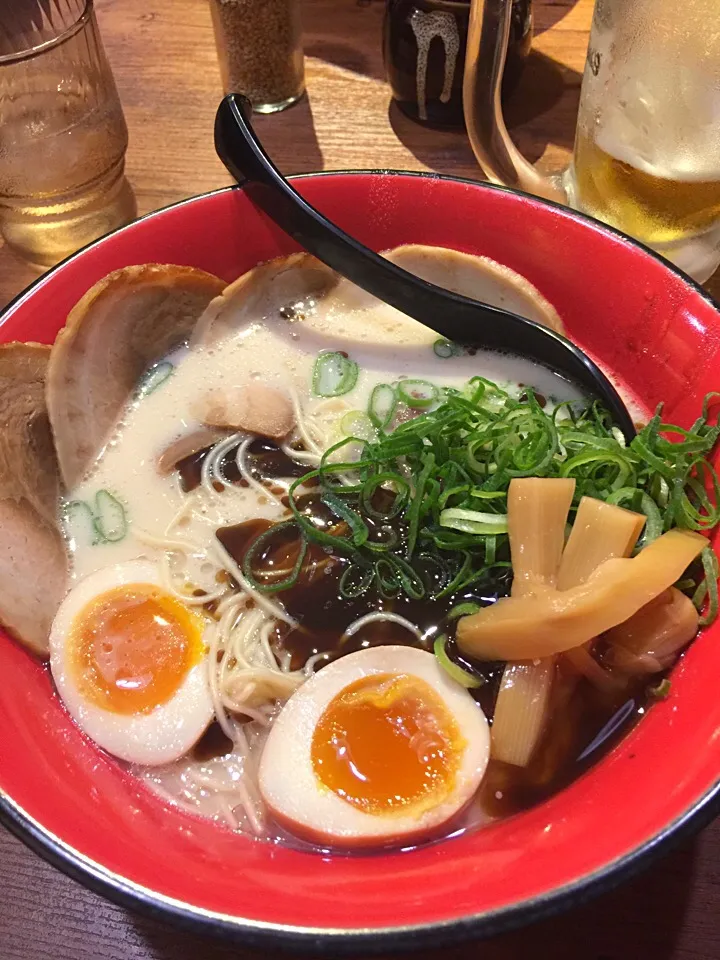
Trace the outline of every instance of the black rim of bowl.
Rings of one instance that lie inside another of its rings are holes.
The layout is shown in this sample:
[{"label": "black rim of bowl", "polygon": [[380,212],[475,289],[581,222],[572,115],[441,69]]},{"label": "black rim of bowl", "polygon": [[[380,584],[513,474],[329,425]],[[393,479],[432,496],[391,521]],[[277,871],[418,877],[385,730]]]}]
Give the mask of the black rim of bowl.
[{"label": "black rim of bowl", "polygon": [[[673,822],[626,855],[566,885],[517,904],[461,918],[410,925],[375,928],[330,928],[300,927],[221,914],[178,901],[128,880],[109,870],[68,845],[36,821],[0,789],[0,823],[46,861],[91,890],[123,907],[198,934],[208,934],[257,947],[275,947],[292,952],[331,956],[389,953],[436,947],[492,936],[556,915],[608,891],[646,868],[649,864],[720,815],[720,778]],[[720,307],[700,285],[663,257],[640,242],[595,219],[556,202],[544,200],[518,190],[471,179],[426,172],[376,170],[327,171],[297,175],[289,179],[368,175],[411,177],[452,181],[483,189],[522,196],[555,209],[601,233],[609,233],[627,245],[640,249],[661,263],[720,313]],[[242,189],[242,184],[217,189],[159,208],[79,249],[27,286],[0,312],[0,328],[8,314],[56,271],[88,250],[138,223],[170,209],[191,204],[220,193]]]}]

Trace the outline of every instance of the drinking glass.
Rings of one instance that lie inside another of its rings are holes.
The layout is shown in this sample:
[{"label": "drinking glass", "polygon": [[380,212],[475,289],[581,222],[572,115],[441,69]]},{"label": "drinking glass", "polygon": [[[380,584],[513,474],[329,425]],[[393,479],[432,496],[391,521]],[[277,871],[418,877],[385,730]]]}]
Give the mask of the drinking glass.
[{"label": "drinking glass", "polygon": [[703,283],[720,264],[720,33],[716,0],[596,0],[581,94],[573,162],[562,178],[544,178],[522,157],[508,135],[499,94],[510,27],[512,0],[472,0],[463,94],[466,123],[475,154],[489,179],[571,205],[637,237]]},{"label": "drinking glass", "polygon": [[40,266],[50,266],[82,246],[136,216],[135,199],[124,175],[127,130],[118,95],[99,35],[92,0],[6,0],[0,4],[0,231],[7,244],[24,258]]}]

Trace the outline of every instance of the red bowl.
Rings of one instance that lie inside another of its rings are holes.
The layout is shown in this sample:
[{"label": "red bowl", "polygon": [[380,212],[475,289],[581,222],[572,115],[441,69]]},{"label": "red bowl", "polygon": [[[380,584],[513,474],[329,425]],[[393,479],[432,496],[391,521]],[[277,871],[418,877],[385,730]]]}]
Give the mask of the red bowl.
[{"label": "red bowl", "polygon": [[[200,930],[226,934],[249,943],[310,949],[334,955],[432,945],[496,932],[560,909],[605,889],[645,863],[670,840],[711,817],[720,795],[720,624],[703,632],[676,669],[670,699],[657,704],[609,755],[568,788],[532,810],[479,831],[414,851],[362,856],[320,856],[251,840],[167,807],[79,733],[55,695],[47,669],[6,636],[0,636],[0,819],[17,835],[58,867],[109,898]],[[493,257],[528,277],[559,310],[571,334],[650,407],[664,399],[668,419],[686,426],[697,416],[702,396],[720,384],[720,313],[694,283],[639,245],[585,217],[528,196],[472,182],[415,174],[341,173],[297,178],[296,186],[312,202],[365,243],[378,250],[409,242],[442,245]],[[103,239],[61,264],[16,299],[4,313],[0,338],[52,342],[70,307],[95,281],[116,268],[151,261],[194,265],[231,280],[259,262],[296,249],[290,240],[253,209],[241,190],[222,190],[161,210]]]}]

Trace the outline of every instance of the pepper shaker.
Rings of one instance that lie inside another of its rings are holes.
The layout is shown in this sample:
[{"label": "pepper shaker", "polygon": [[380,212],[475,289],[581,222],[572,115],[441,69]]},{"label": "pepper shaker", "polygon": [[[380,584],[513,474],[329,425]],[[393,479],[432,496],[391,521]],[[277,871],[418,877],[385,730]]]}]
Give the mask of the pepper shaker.
[{"label": "pepper shaker", "polygon": [[304,70],[299,0],[209,0],[223,84],[225,93],[242,93],[251,100],[255,113],[272,113],[285,109],[299,100],[304,94]]}]

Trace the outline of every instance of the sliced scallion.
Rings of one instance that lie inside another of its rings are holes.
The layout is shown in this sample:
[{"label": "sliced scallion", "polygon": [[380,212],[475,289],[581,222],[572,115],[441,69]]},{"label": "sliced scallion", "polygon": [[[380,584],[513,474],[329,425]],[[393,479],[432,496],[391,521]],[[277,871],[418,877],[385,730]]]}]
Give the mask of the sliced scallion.
[{"label": "sliced scallion", "polygon": [[665,677],[656,686],[652,686],[648,689],[648,693],[654,698],[659,700],[667,698],[671,691],[671,681]]},{"label": "sliced scallion", "polygon": [[484,682],[481,678],[472,674],[465,670],[449,658],[446,648],[446,637],[440,634],[435,640],[433,646],[433,650],[439,664],[451,678],[464,687],[468,689],[474,689],[482,686]]},{"label": "sliced scallion", "polygon": [[368,414],[373,424],[379,429],[384,429],[391,421],[395,411],[397,403],[397,395],[395,389],[389,384],[382,383],[375,386],[372,391],[368,407]]},{"label": "sliced scallion", "polygon": [[312,380],[312,388],[315,395],[322,397],[334,397],[341,396],[351,391],[356,384],[358,376],[358,365],[343,353],[339,352],[326,352],[318,355],[314,365]]},{"label": "sliced scallion", "polygon": [[341,596],[346,599],[354,599],[366,593],[372,583],[375,571],[371,568],[362,568],[352,564],[344,570],[340,580],[338,589]]},{"label": "sliced scallion", "polygon": [[414,409],[425,409],[431,407],[438,398],[438,388],[433,384],[428,381],[419,379],[407,379],[399,382],[397,386],[397,394],[399,399],[407,406]]},{"label": "sliced scallion", "polygon": [[482,609],[480,605],[472,602],[463,602],[452,607],[448,614],[448,619],[453,620],[457,619],[463,616],[468,616],[477,613]]},{"label": "sliced scallion", "polygon": [[160,387],[171,375],[174,371],[174,365],[168,361],[163,361],[151,366],[139,383],[136,393],[139,398],[146,397]]},{"label": "sliced scallion", "polygon": [[95,511],[94,526],[97,534],[102,541],[111,543],[121,541],[127,533],[128,525],[125,509],[120,501],[105,489],[101,489],[97,493],[95,499]]},{"label": "sliced scallion", "polygon": [[92,509],[86,501],[76,500],[63,505],[63,518],[67,526],[67,532],[71,545],[72,550],[76,544],[89,545],[96,545],[101,542],[101,538],[96,528]]},{"label": "sliced scallion", "polygon": [[[288,589],[296,584],[299,578],[308,549],[308,543],[301,535],[297,525],[293,520],[277,523],[259,535],[250,545],[246,551],[243,560],[243,574],[253,588],[262,593],[273,593]],[[256,570],[256,560],[277,536],[286,531],[298,531],[298,555],[292,568],[286,576],[279,576],[278,571],[271,569],[265,574],[264,579],[258,578]]]},{"label": "sliced scallion", "polygon": [[701,555],[704,577],[692,596],[692,600],[699,612],[707,602],[707,610],[700,616],[699,623],[703,627],[714,622],[717,617],[719,601],[718,594],[718,576],[720,572],[720,564],[712,546],[708,545],[703,551]]},{"label": "sliced scallion", "polygon": [[483,535],[508,533],[508,519],[506,514],[494,514],[459,508],[449,508],[442,511],[440,515],[440,525],[462,532]]},{"label": "sliced scallion", "polygon": [[366,441],[371,441],[377,439],[377,432],[374,425],[369,416],[361,411],[351,411],[344,415],[340,423],[340,427],[342,431],[347,437],[354,438]]},{"label": "sliced scallion", "polygon": [[433,343],[433,350],[436,356],[443,359],[448,359],[458,354],[458,348],[452,342],[442,338],[440,338]]}]

